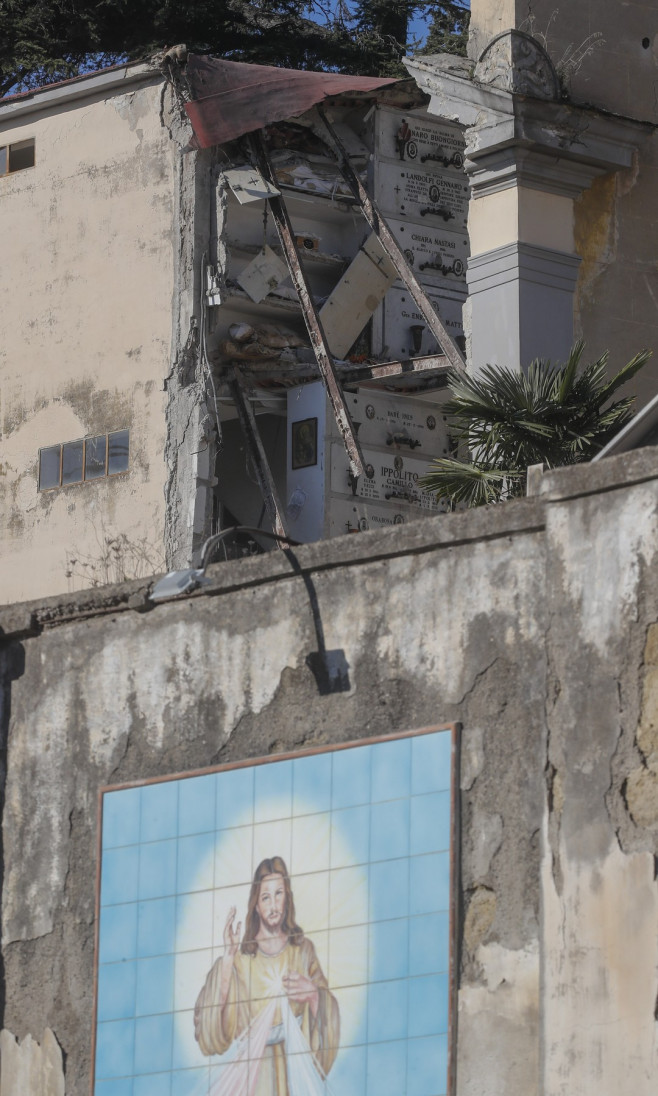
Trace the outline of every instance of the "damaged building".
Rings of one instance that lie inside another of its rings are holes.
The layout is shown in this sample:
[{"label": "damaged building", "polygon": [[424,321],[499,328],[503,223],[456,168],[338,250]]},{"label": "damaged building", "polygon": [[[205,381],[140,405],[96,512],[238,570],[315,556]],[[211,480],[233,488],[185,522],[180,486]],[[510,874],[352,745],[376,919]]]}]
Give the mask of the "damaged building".
[{"label": "damaged building", "polygon": [[[212,527],[248,526],[258,529],[266,516],[271,530],[304,541],[410,520],[438,508],[435,500],[416,486],[432,457],[448,453],[448,431],[440,410],[448,367],[464,369],[462,311],[466,288],[468,190],[461,128],[426,117],[423,98],[412,81],[395,82],[271,69],[257,70],[230,62],[191,58],[173,79],[194,127],[193,145],[207,150],[214,218],[210,235],[212,250],[203,266],[204,317],[201,352],[214,388],[210,401],[221,435],[213,492],[209,492],[200,535]],[[259,534],[249,536],[256,549]]]},{"label": "damaged building", "polygon": [[[190,563],[208,535],[236,524],[254,529],[227,546],[232,555],[271,549],[260,528],[305,541],[405,521],[437,510],[436,501],[415,485],[433,457],[447,453],[450,441],[441,408],[448,368],[464,369],[462,309],[466,294],[468,192],[462,128],[427,116],[426,97],[414,83],[265,69],[170,52],[158,67],[133,66],[7,101],[6,120],[35,134],[33,171],[8,180],[15,201],[35,204],[50,237],[50,278],[41,297],[20,302],[21,330],[51,367],[24,373],[18,354],[6,356],[4,482],[10,517],[6,530],[5,597],[51,592]],[[36,173],[53,169],[50,151],[70,129],[84,145],[84,164],[55,182],[48,202]],[[104,130],[103,163],[95,163],[91,133]],[[107,338],[97,345],[99,316],[110,316]],[[26,541],[34,543],[34,566],[25,559]]]},{"label": "damaged building", "polygon": [[[646,223],[655,138],[649,108],[633,110],[602,93],[596,52],[585,60],[587,101],[573,72],[571,93],[542,42],[517,15],[499,27],[486,4],[474,9],[472,59],[438,55],[407,60],[409,79],[391,80],[263,68],[189,55],[179,46],[148,63],[128,65],[3,100],[0,115],[5,153],[2,296],[8,321],[2,360],[2,599],[43,595],[195,564],[208,536],[237,525],[253,529],[225,540],[225,556],[272,550],[271,533],[305,541],[413,521],[441,508],[417,483],[434,458],[451,453],[452,441],[442,409],[449,370],[478,369],[488,362],[525,366],[537,355],[561,360],[578,334],[594,355],[609,347],[613,364],[656,339],[651,233],[638,243],[636,225]],[[643,403],[653,394],[651,366],[637,386]],[[634,292],[621,321],[619,303],[630,284]],[[642,95],[650,75],[640,66],[636,75]],[[42,241],[38,263],[25,239]]]}]

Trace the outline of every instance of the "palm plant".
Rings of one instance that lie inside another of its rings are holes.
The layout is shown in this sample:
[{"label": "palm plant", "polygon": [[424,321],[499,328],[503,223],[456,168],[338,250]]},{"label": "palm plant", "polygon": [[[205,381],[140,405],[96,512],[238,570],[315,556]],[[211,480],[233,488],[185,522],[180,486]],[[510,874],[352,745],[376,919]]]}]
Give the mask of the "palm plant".
[{"label": "palm plant", "polygon": [[610,402],[615,392],[643,367],[652,353],[646,349],[635,356],[610,380],[606,379],[608,353],[578,371],[585,343],[576,342],[565,365],[553,367],[548,360],[536,359],[526,373],[506,367],[488,365],[475,376],[453,374],[449,380],[452,398],[445,408],[456,444],[470,452],[470,460],[451,458],[434,460],[431,470],[420,482],[420,486],[455,505],[461,503],[472,507],[523,495],[528,466],[543,463],[550,468],[588,461],[632,418],[633,396]]}]

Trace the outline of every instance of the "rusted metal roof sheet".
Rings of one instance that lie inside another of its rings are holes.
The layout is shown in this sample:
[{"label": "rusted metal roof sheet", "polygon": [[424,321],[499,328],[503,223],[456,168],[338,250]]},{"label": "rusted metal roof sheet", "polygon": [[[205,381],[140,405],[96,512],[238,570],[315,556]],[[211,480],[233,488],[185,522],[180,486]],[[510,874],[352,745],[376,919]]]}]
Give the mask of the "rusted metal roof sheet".
[{"label": "rusted metal roof sheet", "polygon": [[215,59],[203,56],[189,55],[186,72],[193,99],[185,105],[195,133],[191,146],[199,149],[228,142],[274,122],[301,115],[328,97],[353,92],[371,92],[394,83],[396,79],[352,76],[326,72],[294,70]]}]

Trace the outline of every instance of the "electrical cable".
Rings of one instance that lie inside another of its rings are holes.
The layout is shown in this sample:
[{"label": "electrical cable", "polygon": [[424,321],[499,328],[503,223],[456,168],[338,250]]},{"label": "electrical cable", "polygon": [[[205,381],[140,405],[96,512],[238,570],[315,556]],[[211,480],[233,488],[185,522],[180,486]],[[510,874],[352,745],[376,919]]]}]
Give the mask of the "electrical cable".
[{"label": "electrical cable", "polygon": [[201,268],[201,317],[199,347],[199,359],[202,366],[206,371],[212,392],[218,440],[218,449],[222,449],[222,431],[219,413],[217,395],[211,368],[207,353],[206,332],[206,297],[205,288],[208,265],[206,252],[203,253]]},{"label": "electrical cable", "polygon": [[292,547],[298,547],[302,544],[289,537],[249,526],[237,525],[221,531],[213,535],[206,540],[201,550],[200,557],[200,571],[204,573],[211,560],[211,554],[215,547],[224,539],[232,534],[244,532],[274,540]]}]

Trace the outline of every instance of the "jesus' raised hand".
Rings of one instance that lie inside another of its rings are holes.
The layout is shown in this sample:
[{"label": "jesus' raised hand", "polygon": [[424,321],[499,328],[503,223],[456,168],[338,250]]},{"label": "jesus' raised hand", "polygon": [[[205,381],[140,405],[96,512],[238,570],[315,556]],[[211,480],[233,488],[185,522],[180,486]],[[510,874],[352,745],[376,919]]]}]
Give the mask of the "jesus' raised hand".
[{"label": "jesus' raised hand", "polygon": [[226,952],[229,956],[234,957],[238,950],[240,942],[241,928],[241,922],[237,923],[237,928],[234,929],[234,923],[236,915],[236,907],[232,906],[229,911],[224,928],[223,936]]}]

